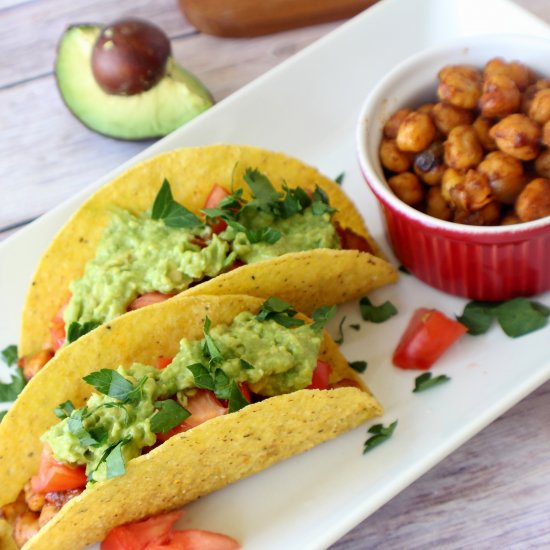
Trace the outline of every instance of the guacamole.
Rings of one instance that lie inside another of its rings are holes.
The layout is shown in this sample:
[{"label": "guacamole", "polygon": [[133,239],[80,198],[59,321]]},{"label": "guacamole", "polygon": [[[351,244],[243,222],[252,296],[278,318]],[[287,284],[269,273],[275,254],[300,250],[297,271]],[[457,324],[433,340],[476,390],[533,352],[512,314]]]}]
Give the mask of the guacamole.
[{"label": "guacamole", "polygon": [[[236,316],[231,325],[219,325],[211,329],[205,323],[205,337],[201,340],[180,340],[180,350],[165,369],[137,363],[125,368],[120,366],[115,373],[107,370],[94,373],[105,377],[107,373],[117,377],[116,384],[110,384],[108,392],[103,386],[95,385],[102,393],[93,393],[83,409],[72,410],[62,421],[50,428],[41,438],[50,446],[56,459],[64,463],[85,465],[89,480],[99,481],[113,476],[109,469],[109,455],[118,446],[121,459],[125,462],[141,454],[142,449],[155,444],[158,436],[151,430],[151,423],[163,401],[172,399],[184,408],[198,386],[203,387],[197,380],[197,367],[216,379],[215,394],[221,398],[228,397],[227,389],[245,382],[254,394],[267,397],[306,388],[311,382],[322,340],[321,327],[309,324],[288,328],[271,319],[260,320],[250,312],[242,312]],[[121,397],[119,388],[127,383],[133,390]]]},{"label": "guacamole", "polygon": [[[254,171],[249,171],[246,176],[253,191],[253,199],[249,202],[242,200],[242,189],[229,196],[232,202],[224,208],[205,209],[206,223],[174,201],[168,183],[164,183],[151,210],[138,215],[122,209],[115,210],[98,246],[95,257],[86,264],[84,275],[70,284],[71,298],[63,314],[65,325],[90,323],[101,324],[125,313],[130,303],[139,296],[156,291],[165,294],[175,294],[186,289],[192,284],[218,275],[238,260],[248,264],[277,257],[289,253],[321,248],[341,249],[339,237],[330,219],[334,210],[328,204],[328,198],[318,189],[310,196],[302,189],[286,190],[286,195],[275,191],[266,177]],[[218,235],[212,231],[212,223],[220,219],[227,221],[227,228]],[[209,218],[212,210],[218,212]]]}]

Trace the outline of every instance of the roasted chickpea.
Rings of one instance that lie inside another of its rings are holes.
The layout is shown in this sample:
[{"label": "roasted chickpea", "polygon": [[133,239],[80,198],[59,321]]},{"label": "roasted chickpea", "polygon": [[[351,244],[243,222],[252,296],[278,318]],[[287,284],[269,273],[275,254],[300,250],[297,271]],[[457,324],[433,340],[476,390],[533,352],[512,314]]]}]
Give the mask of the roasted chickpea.
[{"label": "roasted chickpea", "polygon": [[396,139],[399,128],[402,122],[408,114],[412,112],[412,110],[407,108],[403,108],[393,113],[384,126],[383,133],[385,138],[392,139]]},{"label": "roasted chickpea", "polygon": [[506,213],[500,220],[500,225],[511,225],[521,223],[521,221],[514,211]]},{"label": "roasted chickpea", "polygon": [[423,187],[418,177],[411,172],[404,172],[388,179],[388,184],[395,194],[405,203],[412,206],[419,204],[423,199]]},{"label": "roasted chickpea", "polygon": [[38,512],[41,510],[44,505],[45,501],[45,494],[37,493],[32,490],[31,482],[29,481],[24,485],[25,501],[28,507],[31,511]]},{"label": "roasted chickpea", "polygon": [[497,75],[505,76],[513,80],[520,91],[526,90],[524,89],[536,79],[534,73],[526,66],[520,62],[514,61],[507,63],[501,58],[495,58],[486,63],[484,70],[484,75],[488,76]]},{"label": "roasted chickpea", "polygon": [[461,108],[472,109],[476,107],[482,92],[482,73],[473,67],[462,65],[444,67],[438,74],[439,82],[437,93],[440,100]]},{"label": "roasted chickpea", "polygon": [[486,78],[483,85],[483,92],[479,101],[479,107],[481,111],[481,115],[488,118],[503,117],[513,113],[520,109],[521,98],[520,91],[513,80],[503,75],[495,74]]},{"label": "roasted chickpea", "polygon": [[412,112],[406,116],[400,125],[396,139],[397,145],[402,151],[419,152],[428,147],[435,137],[436,133],[436,128],[430,116],[424,113]]},{"label": "roasted chickpea", "polygon": [[480,162],[483,157],[483,149],[476,132],[472,125],[462,125],[453,128],[444,144],[444,157],[446,165],[459,170],[466,170],[474,167]]},{"label": "roasted chickpea", "polygon": [[521,161],[501,151],[496,151],[488,154],[478,166],[478,171],[487,175],[493,195],[497,201],[507,204],[512,204],[523,188],[525,184],[523,165]]},{"label": "roasted chickpea", "polygon": [[541,79],[529,85],[522,95],[521,110],[523,113],[528,115],[531,104],[536,93],[541,90],[550,88],[550,80],[545,79]]},{"label": "roasted chickpea", "polygon": [[397,146],[395,140],[383,139],[380,146],[379,153],[380,159],[382,164],[387,170],[398,173],[407,171],[412,166],[412,154],[400,150]]},{"label": "roasted chickpea", "polygon": [[516,201],[515,210],[517,215],[521,221],[525,222],[535,220],[550,215],[550,179],[544,178],[536,178],[528,183],[518,197]]},{"label": "roasted chickpea", "polygon": [[435,105],[435,103],[427,103],[422,105],[416,109],[417,112],[424,113],[430,115],[432,115],[433,109]]},{"label": "roasted chickpea", "polygon": [[543,144],[547,147],[550,147],[550,121],[549,121],[544,124],[544,125],[542,129],[542,135],[541,140]]},{"label": "roasted chickpea", "polygon": [[515,157],[525,161],[532,160],[538,155],[540,147],[539,144],[542,134],[540,126],[525,115],[516,113],[506,117],[493,126],[490,131],[490,135],[494,138],[499,149]]},{"label": "roasted chickpea", "polygon": [[538,124],[543,125],[550,120],[550,89],[544,89],[537,92],[533,99],[529,108],[528,116]]},{"label": "roasted chickpea", "polygon": [[463,181],[451,188],[450,193],[452,203],[457,209],[469,212],[479,210],[484,207],[493,200],[491,188],[486,174],[481,173],[475,170],[469,170],[466,175]]},{"label": "roasted chickpea", "polygon": [[442,195],[446,202],[452,205],[451,190],[456,186],[460,184],[464,181],[465,177],[465,173],[452,168],[448,168],[444,173],[442,179],[441,185],[441,189]]},{"label": "roasted chickpea", "polygon": [[32,537],[39,531],[38,514],[31,511],[27,511],[16,517],[13,529],[13,537],[17,545],[21,547]]},{"label": "roasted chickpea", "polygon": [[479,210],[471,212],[456,210],[453,221],[457,223],[480,226],[495,225],[499,224],[501,209],[501,205],[497,202],[494,201],[489,203]]},{"label": "roasted chickpea", "polygon": [[469,125],[473,123],[474,115],[472,111],[453,106],[451,104],[439,102],[440,103],[435,104],[432,110],[432,119],[433,119],[437,129],[442,133],[446,135],[455,127],[461,125]]},{"label": "roasted chickpea", "polygon": [[436,218],[448,221],[452,220],[453,214],[452,210],[443,196],[439,186],[429,188],[426,197],[426,213]]},{"label": "roasted chickpea", "polygon": [[497,149],[496,143],[489,133],[492,125],[491,121],[484,117],[480,116],[475,119],[473,126],[476,131],[479,140],[483,148],[487,151],[493,151]]},{"label": "roasted chickpea", "polygon": [[534,165],[537,175],[541,177],[550,179],[550,149],[546,149],[540,153],[536,159]]},{"label": "roasted chickpea", "polygon": [[444,163],[443,158],[443,144],[440,142],[433,142],[429,147],[415,156],[413,165],[415,174],[427,185],[440,185],[443,174],[447,168]]}]

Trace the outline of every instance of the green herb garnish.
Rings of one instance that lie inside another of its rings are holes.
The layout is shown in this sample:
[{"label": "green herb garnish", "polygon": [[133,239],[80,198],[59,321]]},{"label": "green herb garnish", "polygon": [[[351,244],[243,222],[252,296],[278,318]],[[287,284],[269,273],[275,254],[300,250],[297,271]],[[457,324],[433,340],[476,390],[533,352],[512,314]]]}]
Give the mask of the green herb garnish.
[{"label": "green herb garnish", "polygon": [[75,408],[71,400],[67,400],[56,407],[53,412],[58,418],[62,420],[70,416],[75,409]]},{"label": "green herb garnish", "polygon": [[195,386],[201,389],[206,389],[214,392],[215,386],[214,379],[210,371],[203,365],[199,363],[195,363],[187,367],[192,374],[193,374]]},{"label": "green herb garnish", "polygon": [[336,312],[336,306],[321,306],[314,311],[312,315],[312,319],[314,322],[310,325],[313,330],[319,331],[323,330],[326,325],[334,316]]},{"label": "green herb garnish", "polygon": [[242,358],[240,358],[240,365],[242,369],[249,370],[254,369],[254,366]]},{"label": "green herb garnish", "polygon": [[191,414],[188,410],[183,407],[176,401],[172,399],[168,399],[155,402],[155,406],[159,410],[151,417],[150,422],[151,431],[155,433],[161,433],[165,434],[188,418]]},{"label": "green herb garnish", "polygon": [[397,425],[398,421],[396,419],[395,421],[388,426],[389,427],[384,427],[383,424],[377,424],[372,426],[368,429],[368,433],[373,434],[365,441],[364,445],[363,454],[364,454],[389,439],[393,434]]},{"label": "green herb garnish", "polygon": [[413,392],[417,393],[431,388],[451,380],[451,378],[444,374],[433,377],[432,372],[427,372],[422,374],[415,378],[415,386]]},{"label": "green herb garnish", "polygon": [[151,214],[151,218],[155,220],[163,220],[166,226],[178,228],[199,228],[204,226],[203,222],[198,217],[183,206],[174,200],[168,180],[164,179],[160,189],[153,203]]},{"label": "green herb garnish", "polygon": [[359,324],[350,324],[349,327],[356,331],[359,331],[361,327],[361,325]]},{"label": "green herb garnish", "polygon": [[83,380],[94,387],[99,392],[122,402],[133,402],[138,401],[141,397],[141,392],[144,384],[147,379],[145,376],[135,385],[116,371],[109,369],[102,369],[83,377]]},{"label": "green herb garnish", "polygon": [[256,319],[262,321],[271,319],[288,328],[298,327],[304,325],[304,321],[293,317],[298,313],[290,304],[276,297],[269,297],[262,305]]},{"label": "green herb garnish", "polygon": [[316,188],[312,195],[312,200],[311,207],[313,215],[319,216],[327,213],[331,214],[337,211],[336,209],[330,206],[328,196],[325,191],[318,186]]},{"label": "green herb garnish", "polygon": [[121,476],[126,472],[124,459],[122,455],[122,447],[132,440],[131,436],[127,436],[115,444],[111,445],[106,451],[100,460],[98,467],[102,462],[106,462],[106,475],[107,479]]},{"label": "green herb garnish", "polygon": [[224,359],[220,351],[212,338],[209,333],[210,331],[211,323],[210,319],[206,315],[204,322],[203,332],[204,334],[204,339],[203,352],[205,356],[210,358],[210,365],[223,362]]},{"label": "green herb garnish", "polygon": [[368,365],[366,361],[362,361],[361,360],[357,361],[349,362],[349,366],[356,371],[360,373],[362,373],[366,371]]},{"label": "green herb garnish", "polygon": [[[14,369],[10,369],[11,380],[7,383],[0,383],[0,402],[5,402],[14,401],[27,383],[23,375],[23,370],[17,366]],[[14,345],[10,345],[1,351],[1,357],[3,362],[9,367],[17,364],[18,354],[17,347]]]},{"label": "green herb garnish", "polygon": [[344,341],[343,324],[346,320],[346,316],[343,316],[339,324],[338,331],[339,335],[338,338],[334,338],[334,342],[339,345],[342,345]]},{"label": "green herb garnish", "polygon": [[3,361],[6,365],[11,366],[17,363],[18,357],[18,350],[16,345],[9,345],[1,351],[1,356]]},{"label": "green herb garnish", "polygon": [[345,177],[345,173],[343,172],[337,176],[334,180],[338,185],[342,185]]},{"label": "green herb garnish", "polygon": [[88,321],[81,324],[73,320],[69,325],[67,329],[67,343],[71,343],[75,341],[84,335],[101,325],[101,323],[96,321]]},{"label": "green herb garnish", "polygon": [[361,316],[366,321],[370,321],[376,323],[381,323],[387,320],[397,314],[397,309],[391,302],[387,301],[378,306],[372,304],[368,297],[362,297],[359,304]]}]

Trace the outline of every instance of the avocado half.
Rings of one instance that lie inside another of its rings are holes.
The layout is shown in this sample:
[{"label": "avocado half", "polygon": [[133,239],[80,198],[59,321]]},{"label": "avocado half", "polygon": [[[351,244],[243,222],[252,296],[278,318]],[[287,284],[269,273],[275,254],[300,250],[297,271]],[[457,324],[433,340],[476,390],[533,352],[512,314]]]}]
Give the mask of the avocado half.
[{"label": "avocado half", "polygon": [[101,32],[101,27],[94,25],[76,25],[68,28],[63,35],[59,44],[55,68],[57,83],[64,102],[72,113],[85,125],[91,129],[107,136],[127,140],[140,140],[161,137],[176,129],[210,107],[214,102],[210,93],[198,79],[175,63],[172,57],[168,58],[165,74],[159,82],[150,89],[138,94],[126,96],[109,94],[103,91],[94,78],[91,65],[92,51],[95,43]]}]

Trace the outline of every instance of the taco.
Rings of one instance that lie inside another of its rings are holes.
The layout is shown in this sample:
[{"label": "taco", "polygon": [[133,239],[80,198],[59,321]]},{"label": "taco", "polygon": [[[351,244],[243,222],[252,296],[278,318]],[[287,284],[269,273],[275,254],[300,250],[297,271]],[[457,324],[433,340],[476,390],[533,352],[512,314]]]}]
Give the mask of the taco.
[{"label": "taco", "polygon": [[79,548],[102,539],[113,526],[176,508],[336,436],[383,412],[381,407],[349,365],[323,327],[335,308],[322,307],[313,314],[313,321],[298,315],[290,305],[274,297],[265,301],[248,295],[183,297],[129,313],[98,328],[62,350],[29,382],[0,425],[0,501],[5,519],[12,522],[19,538],[22,524],[33,535],[24,549]]},{"label": "taco", "polygon": [[23,313],[19,350],[24,359],[25,374],[28,379],[47,362],[60,347],[99,325],[127,311],[178,295],[242,293],[262,297],[277,295],[308,315],[321,304],[336,304],[361,296],[375,288],[395,281],[398,273],[384,258],[378,246],[369,234],[359,213],[338,185],[307,165],[285,155],[251,147],[216,145],[182,149],[160,155],[132,168],[92,195],[59,232],[42,258],[30,285]]}]

